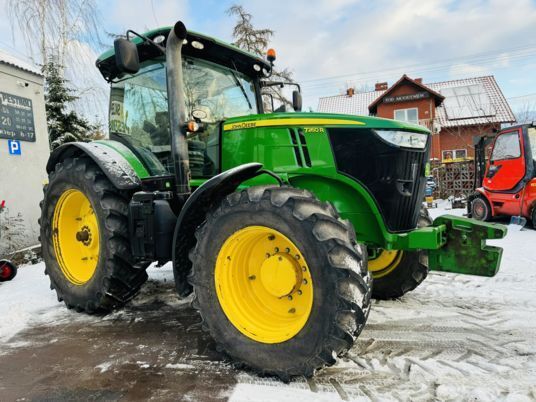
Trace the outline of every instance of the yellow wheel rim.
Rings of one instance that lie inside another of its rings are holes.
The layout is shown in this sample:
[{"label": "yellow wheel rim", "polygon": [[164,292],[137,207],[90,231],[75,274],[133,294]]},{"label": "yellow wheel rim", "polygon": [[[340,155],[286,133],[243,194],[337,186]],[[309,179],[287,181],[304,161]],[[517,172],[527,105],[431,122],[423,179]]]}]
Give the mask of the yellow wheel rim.
[{"label": "yellow wheel rim", "polygon": [[393,271],[399,265],[403,255],[403,251],[399,250],[382,250],[375,258],[369,259],[368,264],[368,268],[372,275],[373,279],[377,279],[387,275]]},{"label": "yellow wheel rim", "polygon": [[287,341],[299,333],[306,323],[311,312],[313,303],[313,283],[309,268],[301,252],[291,240],[277,230],[262,226],[250,226],[236,232],[225,241],[218,255],[215,270],[215,284],[218,300],[229,321],[244,335],[256,341],[271,344]]},{"label": "yellow wheel rim", "polygon": [[88,282],[95,273],[99,257],[99,230],[97,218],[90,202],[86,196],[79,190],[71,189],[64,192],[59,199],[54,210],[53,225],[53,241],[56,258],[63,273],[70,282],[76,285],[82,285]]}]

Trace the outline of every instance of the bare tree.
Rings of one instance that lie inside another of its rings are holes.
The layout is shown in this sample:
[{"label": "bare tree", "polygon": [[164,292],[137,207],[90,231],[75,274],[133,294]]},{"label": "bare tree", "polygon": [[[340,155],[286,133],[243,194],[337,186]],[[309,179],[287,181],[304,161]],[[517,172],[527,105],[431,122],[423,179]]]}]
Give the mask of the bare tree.
[{"label": "bare tree", "polygon": [[[236,16],[237,20],[233,30],[233,34],[234,44],[238,47],[256,55],[260,57],[264,57],[268,48],[271,38],[274,34],[273,30],[266,28],[262,29],[258,29],[253,26],[252,21],[253,17],[251,13],[247,12],[242,5],[235,4],[226,11],[229,16]],[[294,82],[293,77],[293,73],[287,68],[283,69],[274,69],[272,76],[275,81],[290,82]],[[270,94],[283,105],[291,106],[292,102],[283,94],[279,87],[268,87],[263,91]],[[265,102],[265,106],[271,105],[269,102]]]},{"label": "bare tree", "polygon": [[517,122],[520,124],[536,122],[536,102],[526,102],[518,108],[514,114],[515,114]]},{"label": "bare tree", "polygon": [[66,65],[71,57],[69,50],[79,42],[81,35],[87,35],[85,42],[98,43],[100,39],[98,25],[99,14],[94,0],[8,0],[6,5],[13,29],[17,25],[27,46],[31,53],[32,60],[38,64],[43,64],[47,61],[49,56],[55,57],[60,65]]},{"label": "bare tree", "polygon": [[87,115],[101,114],[105,111],[103,106],[106,96],[106,92],[100,79],[95,72],[94,65],[95,51],[102,47],[99,26],[99,13],[95,0],[7,0],[6,5],[14,36],[18,30],[30,53],[30,57],[35,64],[44,65],[47,61],[52,59],[59,65],[64,67],[62,74],[72,82],[80,98],[76,103],[76,108]]}]

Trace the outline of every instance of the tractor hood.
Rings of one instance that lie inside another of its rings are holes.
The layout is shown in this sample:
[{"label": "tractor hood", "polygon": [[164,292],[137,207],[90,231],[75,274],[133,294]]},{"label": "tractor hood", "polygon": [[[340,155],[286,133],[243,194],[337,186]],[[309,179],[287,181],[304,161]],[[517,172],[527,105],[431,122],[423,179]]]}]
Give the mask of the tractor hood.
[{"label": "tractor hood", "polygon": [[429,134],[429,130],[422,126],[395,120],[365,116],[358,116],[339,114],[315,113],[270,113],[244,116],[227,119],[224,123],[224,131],[240,130],[249,128],[272,127],[303,127],[307,126],[326,127],[360,127],[372,129],[383,129],[400,130],[418,132]]}]

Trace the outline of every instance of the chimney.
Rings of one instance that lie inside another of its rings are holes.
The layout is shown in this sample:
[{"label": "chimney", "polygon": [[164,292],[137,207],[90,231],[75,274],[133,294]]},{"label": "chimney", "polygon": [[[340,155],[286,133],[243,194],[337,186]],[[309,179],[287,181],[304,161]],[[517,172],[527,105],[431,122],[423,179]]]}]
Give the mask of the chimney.
[{"label": "chimney", "polygon": [[414,81],[419,84],[422,84],[422,78],[415,78]]},{"label": "chimney", "polygon": [[388,89],[388,83],[386,82],[375,83],[375,91],[383,91]]},{"label": "chimney", "polygon": [[347,87],[346,94],[348,97],[352,97],[355,93],[355,89],[352,87],[348,88]]}]

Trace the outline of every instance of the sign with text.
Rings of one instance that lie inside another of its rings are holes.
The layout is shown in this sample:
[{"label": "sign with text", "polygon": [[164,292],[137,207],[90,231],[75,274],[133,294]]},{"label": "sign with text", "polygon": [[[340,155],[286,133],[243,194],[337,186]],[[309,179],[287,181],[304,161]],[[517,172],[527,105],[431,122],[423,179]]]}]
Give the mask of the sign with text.
[{"label": "sign with text", "polygon": [[32,100],[2,92],[0,92],[0,138],[22,141],[26,141],[35,142],[35,133]]},{"label": "sign with text", "polygon": [[419,93],[404,95],[392,96],[384,97],[383,99],[383,103],[394,103],[408,101],[416,100],[425,99],[430,97],[430,94],[427,92],[417,92]]},{"label": "sign with text", "polygon": [[20,141],[16,140],[8,140],[8,144],[9,154],[12,155],[21,155],[21,146]]}]

